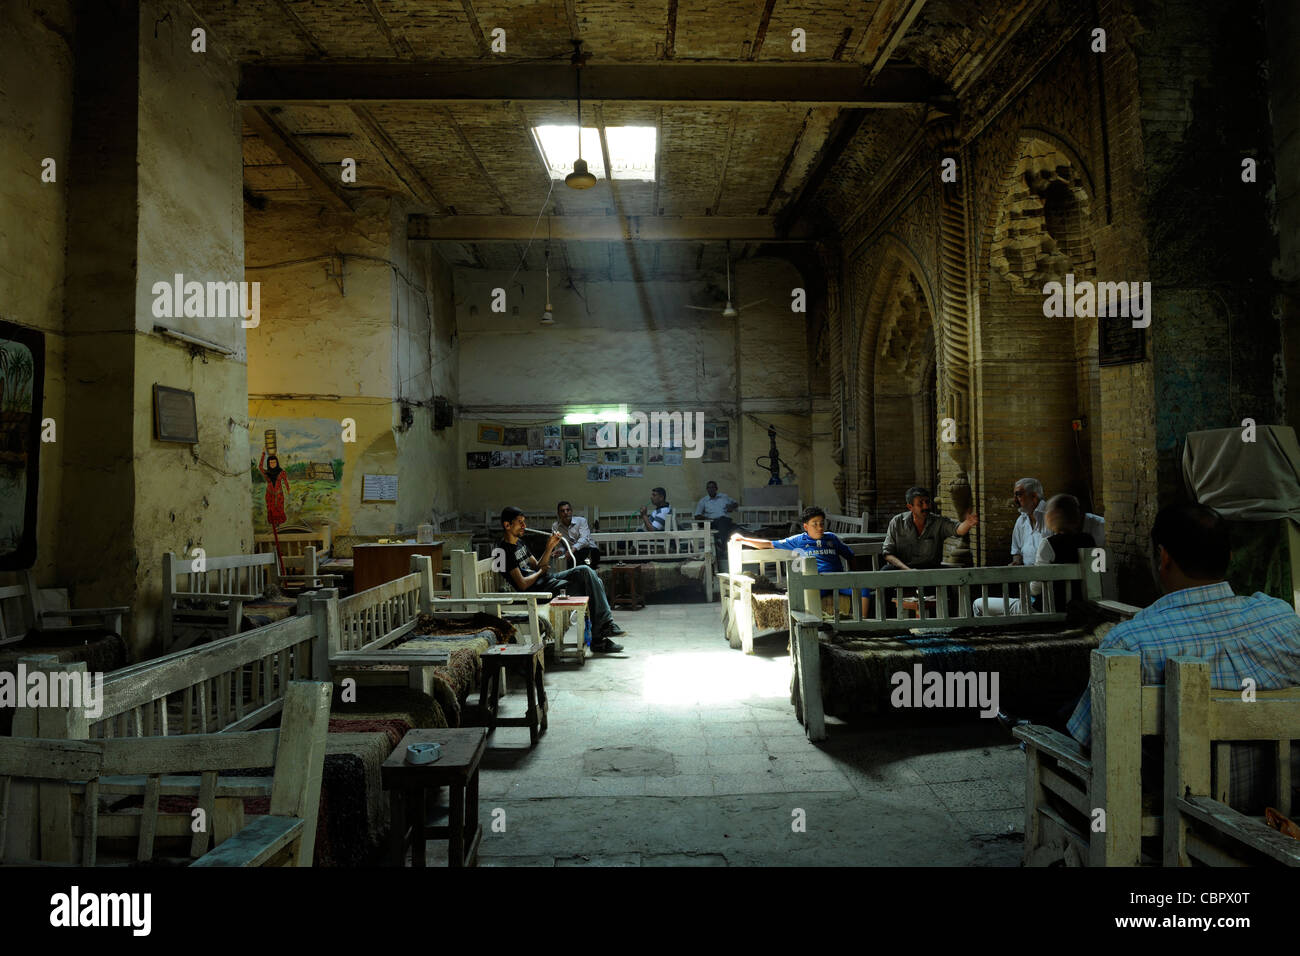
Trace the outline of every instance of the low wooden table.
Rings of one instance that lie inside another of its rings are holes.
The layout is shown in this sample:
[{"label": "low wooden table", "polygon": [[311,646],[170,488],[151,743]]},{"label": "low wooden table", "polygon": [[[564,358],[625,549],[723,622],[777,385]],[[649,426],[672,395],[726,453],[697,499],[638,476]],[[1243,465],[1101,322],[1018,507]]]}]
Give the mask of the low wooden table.
[{"label": "low wooden table", "polygon": [[[535,745],[540,735],[546,732],[548,703],[544,683],[544,645],[539,642],[519,645],[498,645],[483,652],[480,657],[483,669],[479,705],[488,715],[488,732],[499,726],[527,726],[530,733],[530,743]],[[503,718],[498,715],[502,672],[508,670],[517,673],[523,678],[527,693],[527,711],[525,717]]]},{"label": "low wooden table", "polygon": [[610,597],[610,606],[628,609],[637,609],[645,607],[644,593],[639,590],[639,582],[641,569],[641,565],[621,562],[612,566],[611,571],[612,593]]},{"label": "low wooden table", "polygon": [[[429,837],[449,840],[449,867],[475,866],[482,832],[478,817],[479,765],[485,749],[487,730],[483,728],[410,730],[381,767],[382,788],[390,792],[395,863],[404,866],[406,846],[411,846],[413,867],[425,867],[425,843]],[[427,827],[426,796],[441,786],[448,786],[451,805],[448,826]],[[405,762],[407,748],[410,744],[436,742],[442,746],[442,756],[432,764],[412,765]]]}]

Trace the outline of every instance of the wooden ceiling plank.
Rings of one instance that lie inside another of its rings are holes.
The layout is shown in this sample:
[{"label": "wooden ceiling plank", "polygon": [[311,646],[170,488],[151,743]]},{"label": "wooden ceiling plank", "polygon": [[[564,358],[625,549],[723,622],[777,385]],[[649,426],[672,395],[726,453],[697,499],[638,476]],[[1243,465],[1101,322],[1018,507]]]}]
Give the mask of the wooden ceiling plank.
[{"label": "wooden ceiling plank", "polygon": [[870,76],[873,79],[883,70],[894,51],[926,4],[927,0],[912,0],[894,26],[888,39],[871,67]]},{"label": "wooden ceiling plank", "polygon": [[485,57],[490,54],[490,47],[484,34],[475,9],[471,0],[461,0],[469,28],[474,36],[479,49],[479,55]]},{"label": "wooden ceiling plank", "polygon": [[575,0],[564,0],[566,21],[570,32],[570,38],[572,42],[579,43],[582,39],[579,24],[576,12],[576,5]]},{"label": "wooden ceiling plank", "polygon": [[502,212],[507,215],[512,214],[509,204],[487,171],[451,110],[444,108],[442,112],[446,116],[449,127],[455,134],[472,161],[479,171],[482,180],[497,198]]},{"label": "wooden ceiling plank", "polygon": [[728,166],[737,123],[738,111],[733,109],[731,113],[729,125],[721,157],[721,167],[719,172],[717,185],[714,193],[713,200],[709,208],[710,214],[716,216],[718,213],[723,193]]},{"label": "wooden ceiling plank", "polygon": [[350,211],[353,206],[341,188],[331,181],[315,160],[293,141],[292,137],[262,108],[253,107],[244,109],[244,121],[257,132],[265,144],[270,148],[317,194],[338,211]]},{"label": "wooden ceiling plank", "polygon": [[661,172],[661,159],[663,151],[663,121],[664,111],[661,105],[657,111],[656,117],[655,162],[655,174],[652,207],[652,213],[656,215],[662,215],[663,211],[660,205],[660,185],[662,177]]},{"label": "wooden ceiling plank", "polygon": [[414,54],[409,42],[402,36],[395,33],[377,6],[374,0],[361,0],[370,14],[376,25],[396,54],[400,56],[409,58]]},{"label": "wooden ceiling plank", "polygon": [[447,207],[435,190],[411,163],[399,147],[388,136],[374,116],[363,106],[353,105],[351,109],[373,146],[416,201],[433,207],[441,213],[446,214]]},{"label": "wooden ceiling plank", "polygon": [[776,0],[766,0],[764,7],[760,15],[753,42],[749,49],[748,60],[757,60],[769,28],[770,21]]},{"label": "wooden ceiling plank", "polygon": [[678,0],[669,0],[666,19],[664,51],[664,58],[670,61],[675,55],[675,45],[676,25],[678,9]]},{"label": "wooden ceiling plank", "polygon": [[295,33],[314,51],[317,56],[323,57],[327,55],[325,50],[294,11],[289,7],[285,0],[275,0],[275,3],[290,23]]},{"label": "wooden ceiling plank", "polygon": [[[902,108],[925,104],[947,90],[917,66],[881,65],[872,82],[866,68],[857,62],[804,64],[774,61],[728,64],[663,61],[650,64],[590,64],[583,69],[584,100],[702,106],[773,105],[837,106],[852,109]],[[248,105],[328,105],[338,103],[449,104],[461,102],[566,102],[572,100],[573,70],[566,62],[534,61],[503,64],[490,61],[368,62],[333,60],[327,63],[246,63],[241,70],[239,100]]]},{"label": "wooden ceiling plank", "polygon": [[[675,241],[714,242],[729,239],[760,242],[806,242],[817,238],[810,235],[782,236],[772,216],[620,216],[593,215],[588,216],[553,216],[550,221],[550,238],[554,241],[618,242],[623,241]],[[407,218],[409,238],[472,243],[525,241],[532,237],[536,221],[535,215],[464,215],[444,217],[413,214]]]}]

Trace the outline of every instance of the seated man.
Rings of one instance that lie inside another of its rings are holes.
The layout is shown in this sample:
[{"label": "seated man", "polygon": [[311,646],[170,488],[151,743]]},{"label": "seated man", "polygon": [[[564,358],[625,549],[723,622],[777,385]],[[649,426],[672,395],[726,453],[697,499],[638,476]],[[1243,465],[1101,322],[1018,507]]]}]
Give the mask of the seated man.
[{"label": "seated man", "polygon": [[651,531],[665,531],[668,517],[672,510],[666,498],[665,488],[657,487],[651,490],[651,508],[641,507],[639,514],[644,526],[644,530]]},{"label": "seated man", "polygon": [[[1250,677],[1259,691],[1300,686],[1300,618],[1288,603],[1258,592],[1249,597],[1236,596],[1224,578],[1230,556],[1228,526],[1215,510],[1202,505],[1182,504],[1165,507],[1157,515],[1150,535],[1155,558],[1154,571],[1165,594],[1130,620],[1114,626],[1101,641],[1098,649],[1119,648],[1140,653],[1143,684],[1163,684],[1166,659],[1173,656],[1190,656],[1206,660],[1210,666],[1212,688],[1241,690],[1243,680]],[[1270,745],[1234,744],[1231,748],[1229,804],[1242,813],[1259,813],[1272,790]],[[1070,734],[1085,746],[1091,743],[1091,694],[1085,690],[1067,724]]]},{"label": "seated man", "polygon": [[504,538],[495,544],[504,554],[506,582],[511,589],[520,592],[557,592],[562,588],[587,596],[593,631],[592,651],[607,653],[622,651],[622,646],[613,642],[611,638],[625,633],[613,620],[603,584],[595,571],[585,564],[557,573],[549,572],[551,553],[562,537],[557,533],[551,534],[541,558],[534,559],[521,538],[527,527],[523,510],[509,505],[501,513],[500,519]]},{"label": "seated man", "polygon": [[[825,530],[826,520],[824,509],[811,505],[802,512],[800,517],[803,533],[778,540],[773,540],[745,537],[737,533],[730,538],[757,549],[777,549],[788,550],[815,557],[818,573],[835,573],[847,570],[840,558],[851,559],[854,553],[834,534]],[[869,616],[871,590],[863,588],[861,598],[861,615],[864,619]],[[841,588],[838,593],[851,596],[853,589]],[[832,591],[828,589],[820,591],[823,598],[830,596]]]},{"label": "seated man", "polygon": [[[1022,478],[1014,485],[1013,496],[1020,513],[1013,528],[1010,566],[1031,566],[1035,564],[1043,542],[1050,532],[1046,524],[1047,502],[1043,500],[1043,486],[1037,478]],[[1019,600],[1015,598],[992,598],[974,603],[975,615],[999,615],[1019,612]],[[1083,513],[1081,532],[1091,535],[1095,547],[1104,547],[1104,518],[1091,513]]]},{"label": "seated man", "polygon": [[978,522],[978,517],[973,511],[959,524],[952,519],[941,515],[931,516],[931,496],[926,488],[914,486],[906,492],[907,511],[894,516],[889,522],[882,551],[886,563],[881,570],[938,569],[941,565],[943,542],[952,535],[965,536]]},{"label": "seated man", "polygon": [[[1047,503],[1045,522],[1051,536],[1043,538],[1035,559],[1035,565],[1059,564],[1074,564],[1078,562],[1080,549],[1091,549],[1096,546],[1094,537],[1083,530],[1084,514],[1077,498],[1067,494],[1058,494]],[[1068,588],[1066,581],[1053,582],[1054,604],[1056,612],[1064,611],[1067,602]],[[1031,599],[1035,608],[1042,607],[1041,595],[1044,589],[1044,582],[1033,580],[1030,584]],[[1012,599],[1009,613],[1017,613],[1019,609],[1019,599]]]},{"label": "seated man", "polygon": [[729,538],[735,523],[729,515],[739,507],[739,503],[727,495],[718,493],[717,482],[709,481],[706,485],[706,496],[701,498],[695,508],[694,518],[698,520],[710,520],[714,536],[715,548],[719,567],[725,567],[726,542]]},{"label": "seated man", "polygon": [[591,532],[587,520],[580,516],[574,517],[572,504],[567,501],[560,501],[557,505],[557,520],[552,527],[552,532],[563,536],[567,541],[574,554],[577,563],[588,565],[594,569],[599,565],[600,553],[591,537]]}]

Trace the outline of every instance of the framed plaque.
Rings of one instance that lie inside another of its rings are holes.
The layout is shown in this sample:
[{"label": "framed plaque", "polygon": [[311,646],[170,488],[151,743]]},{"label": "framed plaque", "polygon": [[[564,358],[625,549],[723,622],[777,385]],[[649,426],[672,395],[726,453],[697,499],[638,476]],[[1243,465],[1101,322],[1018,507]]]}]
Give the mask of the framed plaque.
[{"label": "framed plaque", "polygon": [[154,384],[154,401],[156,436],[158,440],[194,444],[198,443],[196,408],[194,392]]},{"label": "framed plaque", "polygon": [[1099,317],[1098,322],[1098,351],[1099,367],[1111,366],[1141,362],[1145,359],[1145,329],[1132,327],[1132,320],[1126,316],[1118,317]]}]

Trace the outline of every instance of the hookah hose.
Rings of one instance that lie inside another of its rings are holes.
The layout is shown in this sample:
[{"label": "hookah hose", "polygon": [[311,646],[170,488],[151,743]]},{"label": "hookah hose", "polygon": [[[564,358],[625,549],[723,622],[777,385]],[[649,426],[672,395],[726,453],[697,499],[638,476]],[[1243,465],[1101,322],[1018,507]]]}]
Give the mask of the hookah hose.
[{"label": "hookah hose", "polygon": [[[570,559],[574,567],[577,567],[579,563],[566,537],[562,534],[559,539],[564,545],[569,554]],[[550,538],[550,533],[530,528],[525,528],[524,533],[532,533]]]}]

